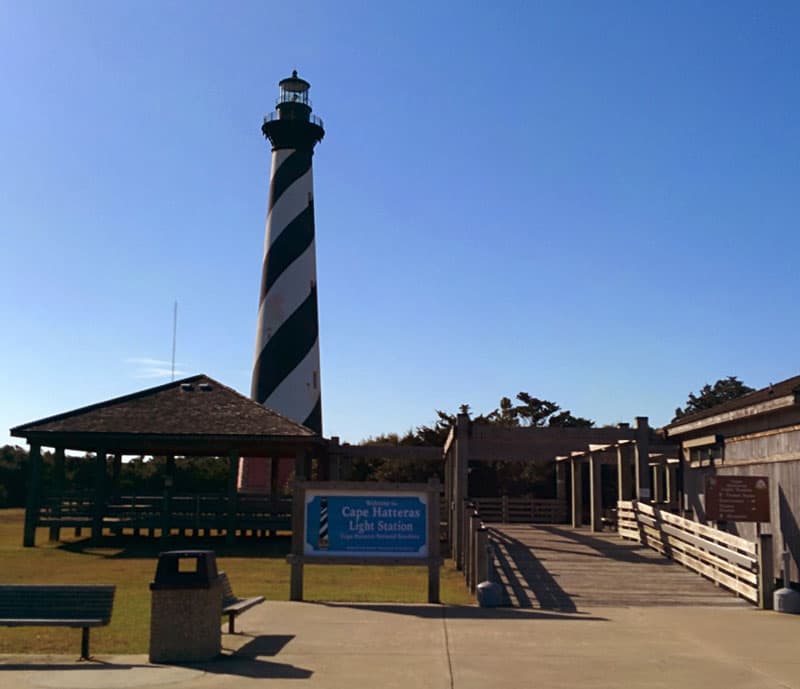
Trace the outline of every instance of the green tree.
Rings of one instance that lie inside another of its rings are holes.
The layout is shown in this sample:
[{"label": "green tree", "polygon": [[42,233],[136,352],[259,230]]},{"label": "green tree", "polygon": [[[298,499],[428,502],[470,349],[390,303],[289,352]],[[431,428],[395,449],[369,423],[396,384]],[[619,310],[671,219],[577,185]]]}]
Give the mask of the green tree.
[{"label": "green tree", "polygon": [[735,376],[727,376],[729,377],[717,380],[714,385],[706,384],[702,387],[698,394],[690,393],[684,408],[676,408],[673,422],[697,412],[709,409],[722,403],[737,398],[754,391],[754,389],[746,385]]},{"label": "green tree", "polygon": [[4,445],[0,450],[0,507],[15,507],[24,506],[25,502],[28,459],[28,451],[18,446]]},{"label": "green tree", "polygon": [[[555,483],[553,466],[499,461],[481,464],[470,468],[470,494],[478,497],[502,494],[515,495],[533,495],[539,497],[552,497]],[[515,403],[510,397],[501,397],[497,408],[488,413],[475,416],[473,421],[510,428],[527,427],[594,427],[593,420],[575,416],[568,410],[562,410],[558,404],[535,397],[526,392],[518,392]],[[353,476],[355,480],[411,481],[422,482],[441,473],[441,462],[400,462],[377,459],[360,459],[353,463]],[[433,425],[420,425],[401,436],[395,433],[388,433],[366,439],[363,444],[426,445],[443,446],[458,416],[438,409]],[[470,414],[470,405],[462,404],[459,408],[459,414]]]},{"label": "green tree", "polygon": [[590,428],[594,427],[594,421],[581,417],[575,417],[569,410],[565,410],[553,415],[548,419],[548,426],[553,427],[578,428]]},{"label": "green tree", "polygon": [[507,427],[540,427],[544,426],[557,427],[594,427],[594,421],[581,417],[576,417],[568,410],[561,410],[560,406],[554,402],[534,397],[526,392],[519,392],[515,399],[520,403],[515,406],[508,396],[501,398],[499,407],[488,414],[477,417],[476,421],[499,425]]}]

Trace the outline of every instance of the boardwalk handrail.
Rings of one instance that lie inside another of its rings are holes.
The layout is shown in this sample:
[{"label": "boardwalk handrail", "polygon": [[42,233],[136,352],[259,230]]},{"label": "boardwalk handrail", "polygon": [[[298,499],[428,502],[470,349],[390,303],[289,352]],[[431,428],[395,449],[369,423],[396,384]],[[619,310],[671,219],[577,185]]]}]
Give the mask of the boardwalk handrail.
[{"label": "boardwalk handrail", "polygon": [[503,496],[492,498],[471,498],[464,501],[463,520],[459,527],[463,537],[454,545],[452,554],[458,568],[462,570],[468,587],[474,593],[478,584],[489,579],[492,564],[491,547],[486,523],[496,522],[511,523],[557,523],[566,521],[566,503],[562,500]]},{"label": "boardwalk handrail", "polygon": [[505,495],[500,497],[471,498],[485,522],[520,523],[545,523],[549,524],[566,523],[567,519],[567,506],[565,500],[553,499],[544,499],[529,497],[510,497]]},{"label": "boardwalk handrail", "polygon": [[461,526],[464,537],[462,541],[462,552],[453,554],[454,559],[463,573],[467,587],[474,594],[479,583],[489,580],[489,570],[490,566],[488,530],[482,519],[478,504],[474,501],[465,501],[464,518]]},{"label": "boardwalk handrail", "polygon": [[755,543],[748,540],[673,514],[652,505],[635,501],[618,501],[618,534],[624,538],[632,539],[653,549],[695,571],[761,607],[771,607],[772,567],[771,536],[762,536],[759,542]]}]

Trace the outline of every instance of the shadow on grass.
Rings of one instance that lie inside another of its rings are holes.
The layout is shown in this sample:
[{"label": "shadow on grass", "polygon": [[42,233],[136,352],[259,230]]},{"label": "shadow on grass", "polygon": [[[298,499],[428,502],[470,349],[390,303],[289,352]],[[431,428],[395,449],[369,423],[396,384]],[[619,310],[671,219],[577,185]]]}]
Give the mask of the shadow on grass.
[{"label": "shadow on grass", "polygon": [[545,620],[580,621],[608,621],[608,618],[590,615],[586,613],[561,613],[538,610],[502,607],[496,608],[483,608],[475,606],[426,605],[404,604],[343,603],[309,601],[314,604],[337,608],[347,608],[375,612],[405,615],[418,617],[424,619],[445,619],[458,620],[462,619],[511,620]]},{"label": "shadow on grass", "polygon": [[291,536],[280,535],[261,539],[242,539],[228,545],[224,536],[195,538],[175,536],[165,539],[129,536],[105,537],[98,544],[89,538],[61,543],[55,548],[65,552],[79,554],[90,554],[94,556],[112,559],[139,558],[155,558],[162,552],[170,550],[214,550],[217,557],[258,558],[268,558],[283,559],[289,554],[291,547]]}]

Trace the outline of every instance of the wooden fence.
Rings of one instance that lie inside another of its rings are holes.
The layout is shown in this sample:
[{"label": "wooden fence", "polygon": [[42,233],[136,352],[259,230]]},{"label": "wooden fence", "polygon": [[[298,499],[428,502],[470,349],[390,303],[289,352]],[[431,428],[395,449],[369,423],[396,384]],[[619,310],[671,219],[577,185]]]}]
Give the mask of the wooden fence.
[{"label": "wooden fence", "polygon": [[[229,525],[229,498],[220,494],[205,494],[162,496],[145,496],[131,495],[108,498],[98,507],[93,491],[86,491],[45,497],[36,516],[36,526],[53,528],[90,526],[99,517],[103,528],[119,533],[124,529],[138,530],[169,529],[201,531],[226,531]],[[234,507],[234,522],[237,532],[291,530],[292,498],[273,498],[269,496],[238,495]]]},{"label": "wooden fence", "polygon": [[504,496],[493,498],[471,498],[484,522],[521,523],[546,523],[553,524],[567,522],[567,506],[565,501],[554,499],[536,499],[528,497],[513,497]]},{"label": "wooden fence", "polygon": [[762,535],[757,543],[678,516],[649,504],[632,501],[619,501],[618,505],[617,520],[619,534],[625,538],[634,540],[655,550],[695,571],[763,608],[771,608],[774,583],[772,557],[772,535]]}]

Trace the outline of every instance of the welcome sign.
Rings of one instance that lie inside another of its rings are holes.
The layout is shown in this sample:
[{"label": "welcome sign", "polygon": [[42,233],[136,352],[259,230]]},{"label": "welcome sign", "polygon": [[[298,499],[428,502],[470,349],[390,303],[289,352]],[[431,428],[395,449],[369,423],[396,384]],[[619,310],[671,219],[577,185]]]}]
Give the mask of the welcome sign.
[{"label": "welcome sign", "polygon": [[429,507],[427,492],[342,491],[338,490],[310,489],[305,492],[305,522],[303,550],[305,556],[334,556],[428,558]]}]

